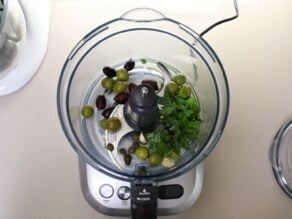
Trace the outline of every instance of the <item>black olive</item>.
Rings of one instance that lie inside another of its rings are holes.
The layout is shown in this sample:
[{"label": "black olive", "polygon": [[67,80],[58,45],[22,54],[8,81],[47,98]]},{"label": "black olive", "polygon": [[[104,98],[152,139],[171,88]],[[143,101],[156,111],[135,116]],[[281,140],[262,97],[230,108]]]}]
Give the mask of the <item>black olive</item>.
[{"label": "black olive", "polygon": [[137,85],[133,83],[129,83],[128,86],[128,90],[130,94],[137,86]]},{"label": "black olive", "polygon": [[131,59],[129,60],[124,64],[124,68],[128,71],[132,70],[135,66],[135,62]]},{"label": "black olive", "polygon": [[129,97],[129,93],[124,92],[117,94],[114,98],[115,102],[119,104],[123,104],[126,103]]},{"label": "black olive", "polygon": [[146,85],[150,85],[155,91],[159,90],[159,88],[157,82],[153,80],[143,80],[141,83],[141,84]]},{"label": "black olive", "polygon": [[96,107],[100,110],[105,108],[106,106],[106,100],[104,95],[98,95],[96,99]]},{"label": "black olive", "polygon": [[103,68],[103,72],[106,76],[111,77],[115,77],[116,76],[116,72],[115,69],[114,69],[110,67],[107,66]]},{"label": "black olive", "polygon": [[110,114],[111,114],[115,107],[110,107],[108,108],[104,110],[103,110],[102,114],[105,118],[109,118]]}]

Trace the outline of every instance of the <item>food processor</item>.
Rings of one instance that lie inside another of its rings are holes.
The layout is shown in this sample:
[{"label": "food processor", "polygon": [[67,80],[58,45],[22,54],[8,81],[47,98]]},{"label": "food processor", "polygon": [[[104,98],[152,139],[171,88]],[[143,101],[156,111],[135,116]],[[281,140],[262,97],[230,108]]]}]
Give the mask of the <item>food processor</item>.
[{"label": "food processor", "polygon": [[89,204],[97,210],[107,215],[120,216],[130,216],[134,218],[157,218],[157,215],[169,215],[181,213],[195,202],[201,191],[203,180],[203,161],[213,149],[221,136],[227,120],[229,105],[229,91],[227,79],[222,65],[216,54],[202,36],[218,24],[234,19],[238,16],[237,2],[234,1],[236,15],[218,22],[199,34],[183,24],[168,17],[156,10],[147,8],[136,8],[125,13],[121,16],[97,27],[84,36],[73,49],[66,59],[59,79],[57,91],[57,105],[60,122],[66,137],[78,155],[82,191]]},{"label": "food processor", "polygon": [[49,26],[50,0],[44,0],[40,1],[36,0],[2,0],[0,4],[0,74],[0,96],[6,95],[14,92],[18,90],[30,81],[30,80],[37,71],[45,55],[48,40]]}]

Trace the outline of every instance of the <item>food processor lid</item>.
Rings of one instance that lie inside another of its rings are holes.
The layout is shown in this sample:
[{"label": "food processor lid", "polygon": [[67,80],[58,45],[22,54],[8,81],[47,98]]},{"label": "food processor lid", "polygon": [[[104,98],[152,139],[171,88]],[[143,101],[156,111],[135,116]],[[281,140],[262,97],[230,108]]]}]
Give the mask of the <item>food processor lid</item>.
[{"label": "food processor lid", "polygon": [[270,158],[273,169],[274,174],[279,184],[285,193],[292,198],[292,120],[288,121],[289,122],[284,123],[277,133],[274,139],[270,149]]}]

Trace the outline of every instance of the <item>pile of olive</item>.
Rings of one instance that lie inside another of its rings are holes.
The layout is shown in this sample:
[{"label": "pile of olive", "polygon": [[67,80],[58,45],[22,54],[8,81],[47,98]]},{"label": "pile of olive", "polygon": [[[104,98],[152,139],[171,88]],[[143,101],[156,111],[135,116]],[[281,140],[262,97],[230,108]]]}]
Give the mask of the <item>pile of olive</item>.
[{"label": "pile of olive", "polygon": [[[101,85],[104,89],[105,92],[111,92],[115,94],[113,99],[116,104],[125,104],[129,98],[130,94],[137,86],[129,80],[129,73],[135,66],[135,62],[131,59],[129,59],[122,68],[117,69],[107,66],[103,68],[104,77],[101,81]],[[141,160],[147,160],[150,166],[154,167],[163,164],[164,160],[159,153],[150,151],[146,143],[146,142],[139,140],[141,134],[135,133],[132,137],[132,143],[127,148],[120,148],[119,153],[121,154],[126,165],[131,165],[133,155],[134,156]],[[121,121],[116,117],[109,117],[115,108],[115,104],[111,106],[107,106],[107,100],[104,94],[99,94],[96,98],[95,103],[97,110],[101,110],[101,114],[104,118],[100,120],[99,124],[102,129],[112,131],[118,131],[121,127]],[[173,77],[172,81],[166,85],[164,91],[181,97],[186,98],[190,96],[192,91],[190,87],[186,84],[186,80],[185,76],[180,74]],[[94,107],[87,105],[82,107],[81,112],[82,116],[86,119],[91,118],[94,114]],[[146,80],[141,81],[141,84],[147,84],[153,87],[156,92],[161,89],[155,80]],[[107,143],[106,150],[113,151],[115,146],[111,143]]]},{"label": "pile of olive", "polygon": [[[115,95],[113,99],[116,104],[125,104],[129,98],[130,94],[137,86],[136,84],[129,82],[129,71],[133,70],[135,66],[135,62],[130,58],[123,66],[123,68],[115,69],[111,67],[107,66],[103,68],[103,72],[105,76],[101,81],[101,86],[107,91],[113,92]],[[106,99],[104,95],[98,95],[96,99],[96,106],[98,110],[103,110],[101,114],[104,118],[100,122],[101,128],[112,131],[117,131],[120,127],[120,122],[117,122],[117,119],[113,120],[113,119],[109,117],[114,109],[114,106],[110,106],[106,109]],[[154,90],[159,90],[158,85],[156,81],[150,80],[144,80],[140,83],[144,84],[148,84],[154,88]]]},{"label": "pile of olive", "polygon": [[176,95],[179,97],[186,99],[191,96],[192,92],[192,91],[191,87],[186,84],[186,78],[184,75],[180,74],[173,77],[172,81],[169,82],[165,87],[165,92],[170,93],[168,94]]},{"label": "pile of olive", "polygon": [[126,165],[130,165],[132,160],[133,155],[142,161],[147,160],[150,166],[154,167],[160,165],[163,159],[157,152],[150,152],[150,151],[145,141],[141,141],[141,136],[143,136],[142,132],[139,136],[139,133],[134,133],[131,137],[132,142],[128,149],[124,148],[119,148],[119,152],[123,157]]},{"label": "pile of olive", "polygon": [[[135,61],[129,59],[123,66],[122,68],[117,69],[111,68],[113,67],[105,66],[102,70],[105,77],[101,81],[101,86],[107,91],[113,92],[115,95],[113,99],[116,104],[122,104],[126,103],[128,99],[130,94],[137,86],[136,84],[129,82],[129,71],[133,70],[135,66]],[[101,115],[107,120],[115,107],[113,106],[107,106],[107,101],[104,94],[101,94],[96,97],[95,105],[98,110],[102,110]],[[81,112],[84,118],[87,119],[92,117],[94,113],[94,110],[92,106],[87,105],[83,106]],[[153,87],[155,91],[159,90],[159,87],[156,81],[152,80],[146,80],[141,81],[141,84],[147,84]],[[106,126],[101,125],[102,128]],[[102,123],[104,124],[105,119]]]},{"label": "pile of olive", "polygon": [[[131,82],[128,86],[127,82],[129,78],[129,75],[128,71],[132,70],[135,66],[135,62],[131,59],[126,62],[122,68],[116,70],[113,68],[107,66],[103,68],[103,72],[105,76],[101,81],[101,86],[107,91],[113,91],[116,95],[113,100],[118,104],[123,104],[128,100],[129,94],[126,89],[130,92],[137,86]],[[110,106],[106,109],[107,102],[104,94],[101,94],[96,97],[95,103],[97,110],[103,110],[101,114],[104,118],[100,122],[100,126],[104,129],[112,130],[114,131],[120,128],[120,121],[118,121],[118,118],[109,118],[110,114],[114,110],[114,106]],[[82,107],[81,112],[83,118],[88,119],[92,117],[94,113],[94,109],[91,105],[86,105]]]},{"label": "pile of olive", "polygon": [[[129,91],[127,82],[129,78],[129,74],[128,72],[132,70],[135,66],[135,62],[131,59],[124,64],[123,68],[117,69],[117,70],[108,66],[103,68],[103,72],[105,76],[101,81],[101,85],[106,91],[110,91],[116,93],[114,100],[116,104],[125,104],[129,97],[128,89]],[[100,128],[107,130],[114,131],[118,130],[121,126],[121,122],[117,117],[109,118],[110,114],[111,114],[115,107],[110,105],[107,109],[106,106],[106,99],[104,95],[98,95],[96,99],[96,106],[98,110],[103,110],[101,114],[104,118],[100,122]]]}]

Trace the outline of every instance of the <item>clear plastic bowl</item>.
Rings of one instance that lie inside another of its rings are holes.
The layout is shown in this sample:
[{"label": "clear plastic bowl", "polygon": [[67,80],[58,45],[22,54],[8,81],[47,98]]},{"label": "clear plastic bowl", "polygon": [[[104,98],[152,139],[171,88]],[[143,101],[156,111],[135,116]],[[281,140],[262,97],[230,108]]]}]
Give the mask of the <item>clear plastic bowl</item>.
[{"label": "clear plastic bowl", "polygon": [[[168,18],[159,12],[151,9],[135,9],[92,30],[78,42],[65,61],[58,84],[57,99],[58,111],[63,130],[71,144],[80,157],[96,169],[110,176],[123,180],[131,181],[137,179],[151,179],[156,181],[169,179],[182,174],[191,169],[205,159],[215,146],[223,131],[228,114],[229,104],[229,91],[226,76],[222,65],[216,54],[204,39],[190,28],[174,20]],[[202,122],[198,139],[190,144],[191,150],[185,152],[172,168],[157,167],[150,168],[147,175],[140,176],[133,168],[125,168],[120,166],[117,151],[109,152],[105,147],[109,135],[97,126],[101,117],[98,113],[91,119],[87,120],[83,119],[80,112],[83,105],[95,105],[96,94],[102,92],[100,82],[104,75],[102,71],[104,66],[120,67],[131,58],[136,61],[136,71],[130,75],[135,81],[151,78],[163,84],[171,80],[171,77],[181,72],[187,77],[187,83],[193,88],[193,94],[198,97],[201,109],[201,115]]]}]

